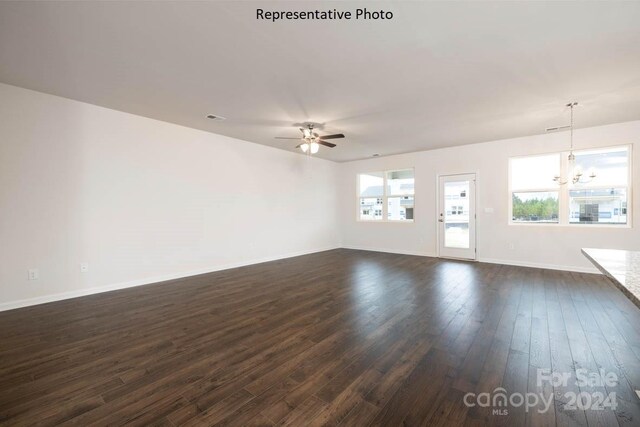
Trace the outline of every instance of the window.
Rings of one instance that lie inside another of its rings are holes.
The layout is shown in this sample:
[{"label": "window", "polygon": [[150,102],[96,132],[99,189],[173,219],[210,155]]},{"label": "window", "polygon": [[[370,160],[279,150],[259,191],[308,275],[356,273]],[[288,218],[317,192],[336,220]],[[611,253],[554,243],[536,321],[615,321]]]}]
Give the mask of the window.
[{"label": "window", "polygon": [[414,169],[403,170],[366,173],[358,175],[359,219],[377,221],[412,221],[414,217]]},{"label": "window", "polygon": [[512,210],[511,217],[513,222],[524,223],[559,223],[559,190],[558,185],[552,178],[560,173],[560,153],[548,155],[514,158],[510,160],[511,180],[511,196]]},{"label": "window", "polygon": [[382,173],[372,173],[368,174],[363,174],[359,175],[359,185],[360,211],[359,218],[363,220],[382,220],[382,208],[383,202],[381,197],[384,193],[383,188],[384,179]]},{"label": "window", "polygon": [[[574,171],[569,171],[568,152],[537,156],[520,157],[510,159],[511,223],[602,224],[626,224],[629,188],[629,146],[594,150],[573,151],[576,159]],[[577,170],[583,173],[580,182],[560,185],[553,180],[554,176],[573,176]],[[589,177],[595,171],[595,178]]]},{"label": "window", "polygon": [[[613,149],[584,151],[576,152],[576,168],[586,172],[588,182],[582,184],[574,185],[569,188],[569,222],[581,224],[627,224],[627,205],[629,164],[628,166],[629,152],[628,146]],[[592,170],[596,173],[596,177],[591,180],[588,176]]]}]

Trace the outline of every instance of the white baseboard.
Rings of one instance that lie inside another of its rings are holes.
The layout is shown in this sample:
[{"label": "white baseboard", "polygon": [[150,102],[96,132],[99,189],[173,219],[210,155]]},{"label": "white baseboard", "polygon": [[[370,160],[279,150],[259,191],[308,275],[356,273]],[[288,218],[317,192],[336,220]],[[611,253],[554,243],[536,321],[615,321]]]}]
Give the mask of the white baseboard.
[{"label": "white baseboard", "polygon": [[66,292],[46,295],[32,298],[0,303],[0,312],[20,308],[73,298],[106,292],[173,280],[224,270],[267,262],[331,250],[340,248],[338,246],[329,246],[331,247],[319,248],[313,250],[293,252],[285,254],[217,266],[172,274],[144,278],[102,286],[85,288]]},{"label": "white baseboard", "polygon": [[351,245],[347,246],[343,245],[342,248],[347,249],[359,250],[376,252],[391,253],[398,254],[419,256],[432,257],[437,257],[437,254],[429,252],[423,251],[409,251],[393,249],[375,247],[357,246],[353,246]]},{"label": "white baseboard", "polygon": [[593,267],[587,267],[571,266],[551,264],[530,262],[517,261],[497,259],[487,258],[479,258],[479,262],[508,265],[526,267],[545,269],[567,271],[585,273],[602,274],[597,268]]},{"label": "white baseboard", "polygon": [[[305,251],[301,251],[229,264],[166,275],[150,277],[103,286],[80,289],[66,292],[47,295],[32,298],[0,303],[0,311],[4,311],[84,296],[116,290],[140,286],[172,280],[234,268],[305,255],[341,248],[348,249],[409,255],[429,257],[437,257],[436,253],[424,251],[407,251],[385,248],[358,246],[352,246],[333,246]],[[487,258],[479,258],[479,262],[537,268],[587,273],[602,274],[595,267],[591,268],[516,261]]]},{"label": "white baseboard", "polygon": [[[587,273],[601,274],[597,268],[593,267],[584,267],[560,265],[540,263],[488,258],[484,258],[480,257],[477,261],[487,263],[508,265],[546,269]],[[378,252],[412,255],[430,257],[438,257],[437,253],[428,252],[408,251],[398,250],[385,248],[358,246],[343,246],[343,248]]]}]

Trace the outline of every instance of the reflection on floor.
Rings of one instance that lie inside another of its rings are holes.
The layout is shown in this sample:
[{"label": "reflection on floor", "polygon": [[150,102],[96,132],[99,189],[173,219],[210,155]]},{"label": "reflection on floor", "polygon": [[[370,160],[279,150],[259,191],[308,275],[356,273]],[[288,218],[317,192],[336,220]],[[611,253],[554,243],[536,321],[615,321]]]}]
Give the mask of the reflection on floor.
[{"label": "reflection on floor", "polygon": [[[633,390],[640,389],[640,311],[602,276],[350,250],[336,250],[215,273],[0,313],[0,421],[11,424],[57,424],[68,421],[81,425],[150,424],[314,425],[318,424],[389,425],[533,424],[639,425],[640,401]],[[598,373],[616,377],[615,384],[575,384],[579,372]],[[537,395],[537,405],[527,409],[518,396],[532,400]],[[550,370],[570,379],[564,383],[549,375]],[[602,411],[592,406],[601,395]],[[577,405],[574,398],[582,393],[583,402]]]}]

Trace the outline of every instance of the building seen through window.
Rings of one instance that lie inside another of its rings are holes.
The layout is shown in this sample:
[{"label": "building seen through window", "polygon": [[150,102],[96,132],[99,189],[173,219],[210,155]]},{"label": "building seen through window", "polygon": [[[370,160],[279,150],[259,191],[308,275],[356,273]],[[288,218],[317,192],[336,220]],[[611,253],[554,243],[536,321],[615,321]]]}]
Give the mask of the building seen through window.
[{"label": "building seen through window", "polygon": [[359,207],[359,219],[367,221],[412,221],[414,217],[414,169],[405,170],[365,173],[358,175]]}]

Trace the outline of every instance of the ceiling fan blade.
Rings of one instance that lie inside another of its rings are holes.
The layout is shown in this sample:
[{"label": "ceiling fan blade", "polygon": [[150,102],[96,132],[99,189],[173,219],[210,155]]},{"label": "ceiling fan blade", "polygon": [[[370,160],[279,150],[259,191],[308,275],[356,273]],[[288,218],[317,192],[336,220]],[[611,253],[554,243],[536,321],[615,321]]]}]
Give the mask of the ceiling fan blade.
[{"label": "ceiling fan blade", "polygon": [[320,140],[321,141],[318,141],[319,144],[332,148],[336,146],[336,144],[335,144]]},{"label": "ceiling fan blade", "polygon": [[300,144],[295,147],[296,149],[301,147],[302,144]]},{"label": "ceiling fan blade", "polygon": [[343,138],[345,137],[344,134],[334,134],[330,135],[322,136],[319,138],[323,140],[332,139]]},{"label": "ceiling fan blade", "polygon": [[302,138],[297,137],[275,137],[275,139],[293,139],[298,140]]}]

